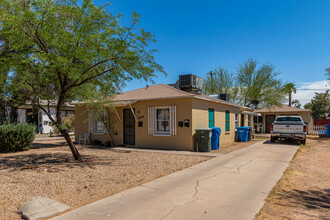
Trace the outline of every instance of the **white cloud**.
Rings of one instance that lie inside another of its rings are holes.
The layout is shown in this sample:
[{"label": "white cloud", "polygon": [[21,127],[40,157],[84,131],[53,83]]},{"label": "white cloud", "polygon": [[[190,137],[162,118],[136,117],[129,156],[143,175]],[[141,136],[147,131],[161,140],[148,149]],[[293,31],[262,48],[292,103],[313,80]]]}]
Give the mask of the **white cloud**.
[{"label": "white cloud", "polygon": [[329,81],[323,80],[325,81],[304,82],[297,82],[296,85],[297,90],[296,94],[292,94],[292,100],[296,100],[295,99],[299,100],[303,107],[306,103],[307,103],[311,101],[311,99],[315,96],[315,92],[321,93],[319,92],[324,92],[328,89],[330,89],[330,81],[328,80]]}]

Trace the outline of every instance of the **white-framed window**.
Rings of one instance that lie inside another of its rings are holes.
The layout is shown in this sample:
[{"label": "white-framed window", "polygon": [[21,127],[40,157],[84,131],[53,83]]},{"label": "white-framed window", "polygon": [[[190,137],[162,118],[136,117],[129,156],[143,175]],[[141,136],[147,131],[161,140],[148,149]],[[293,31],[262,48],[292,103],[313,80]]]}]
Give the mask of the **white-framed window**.
[{"label": "white-framed window", "polygon": [[157,136],[168,136],[175,135],[177,134],[176,127],[176,106],[167,106],[163,107],[148,107],[148,134],[151,134]]},{"label": "white-framed window", "polygon": [[[99,113],[95,111],[89,111],[89,121],[88,125],[89,131],[90,132],[94,134],[103,134],[107,131],[106,130],[105,126],[102,119],[103,118],[104,120],[106,112],[104,111],[100,113]],[[99,115],[102,114],[104,115]]]},{"label": "white-framed window", "polygon": [[155,110],[155,134],[162,135],[170,135],[170,107],[156,107]]}]

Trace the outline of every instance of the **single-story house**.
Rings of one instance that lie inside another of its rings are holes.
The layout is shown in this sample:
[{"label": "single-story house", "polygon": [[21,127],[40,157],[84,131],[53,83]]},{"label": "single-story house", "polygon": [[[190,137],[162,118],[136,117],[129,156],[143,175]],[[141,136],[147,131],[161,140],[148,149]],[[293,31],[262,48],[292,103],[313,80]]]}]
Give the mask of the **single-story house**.
[{"label": "single-story house", "polygon": [[[42,125],[42,129],[43,133],[49,133],[53,131],[52,125],[51,121],[48,116],[43,110],[38,108],[34,109],[32,104],[28,103],[26,103],[18,108],[17,110],[18,116],[17,118],[18,122],[22,123],[24,122],[34,124],[38,127],[41,123]],[[65,117],[71,114],[74,114],[74,105],[67,103],[62,107],[61,116]],[[54,102],[50,102],[49,109],[50,113],[52,117],[56,118],[56,106]],[[39,101],[43,107],[48,110],[48,101],[44,100]]]},{"label": "single-story house", "polygon": [[[195,151],[195,129],[199,128],[220,127],[222,131],[220,138],[220,145],[223,143],[234,142],[235,134],[235,127],[242,126],[253,126],[253,110],[233,103],[203,95],[186,92],[164,84],[156,85],[125,92],[116,96],[113,104],[115,111],[110,117],[112,121],[114,130],[114,145],[134,145],[139,147],[165,149],[170,149]],[[88,111],[83,103],[75,103],[75,138],[77,143],[80,136],[90,132],[92,140],[98,140],[104,143],[109,140],[109,135],[104,127],[103,123],[98,118],[93,111]]]},{"label": "single-story house", "polygon": [[256,132],[261,133],[269,133],[270,131],[270,126],[274,121],[277,116],[286,116],[284,115],[291,116],[301,116],[305,123],[309,124],[308,125],[312,123],[312,111],[308,109],[306,109],[291,107],[287,105],[275,106],[275,105],[268,108],[265,108],[254,110],[255,113],[258,113],[262,115],[258,117],[255,117],[254,121],[255,127]]}]

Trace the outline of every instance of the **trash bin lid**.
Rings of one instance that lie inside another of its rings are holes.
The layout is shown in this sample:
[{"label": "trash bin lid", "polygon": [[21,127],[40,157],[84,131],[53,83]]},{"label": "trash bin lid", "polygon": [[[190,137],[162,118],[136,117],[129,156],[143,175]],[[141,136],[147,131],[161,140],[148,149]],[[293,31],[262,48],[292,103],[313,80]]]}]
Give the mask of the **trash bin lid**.
[{"label": "trash bin lid", "polygon": [[250,128],[246,126],[247,127],[238,127],[236,128],[238,132],[241,131],[246,131],[250,130]]},{"label": "trash bin lid", "polygon": [[212,133],[216,133],[221,134],[221,128],[217,127],[212,127]]},{"label": "trash bin lid", "polygon": [[211,128],[199,128],[194,130],[198,131],[211,131],[213,129]]}]

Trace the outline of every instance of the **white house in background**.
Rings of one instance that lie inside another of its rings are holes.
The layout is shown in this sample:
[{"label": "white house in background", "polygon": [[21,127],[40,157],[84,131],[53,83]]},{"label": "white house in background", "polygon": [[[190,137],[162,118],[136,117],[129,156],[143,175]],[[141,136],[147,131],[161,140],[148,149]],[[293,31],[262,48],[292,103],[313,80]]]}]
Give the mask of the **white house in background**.
[{"label": "white house in background", "polygon": [[[18,122],[22,123],[24,122],[33,124],[37,125],[39,130],[39,125],[42,124],[42,127],[43,133],[48,133],[52,132],[52,125],[51,121],[47,115],[43,110],[38,108],[39,109],[33,110],[32,104],[25,104],[21,106],[20,106],[17,111],[18,115]],[[61,114],[63,118],[71,114],[74,114],[74,105],[68,104],[64,105],[62,108]],[[53,103],[49,105],[49,109],[51,116],[55,118],[56,114],[56,107],[55,103]],[[41,104],[44,108],[48,110],[48,106],[47,103],[49,102],[42,100]]]}]

